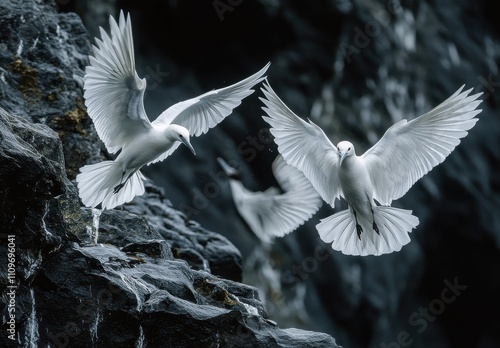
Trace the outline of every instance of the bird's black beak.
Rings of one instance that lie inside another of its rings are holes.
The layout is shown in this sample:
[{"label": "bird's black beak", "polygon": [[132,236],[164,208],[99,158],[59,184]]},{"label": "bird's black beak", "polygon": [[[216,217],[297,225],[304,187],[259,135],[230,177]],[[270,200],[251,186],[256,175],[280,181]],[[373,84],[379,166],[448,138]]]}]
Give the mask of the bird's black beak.
[{"label": "bird's black beak", "polygon": [[219,157],[218,156],[217,161],[218,163],[223,170],[229,178],[238,179],[239,179],[239,171],[232,167],[223,159]]},{"label": "bird's black beak", "polygon": [[181,142],[189,148],[194,155],[196,155],[196,153],[192,145],[191,144],[188,139],[183,138],[182,137]]},{"label": "bird's black beak", "polygon": [[341,166],[343,161],[347,154],[347,152],[341,153],[343,152],[340,152],[338,153],[339,157],[339,166]]}]

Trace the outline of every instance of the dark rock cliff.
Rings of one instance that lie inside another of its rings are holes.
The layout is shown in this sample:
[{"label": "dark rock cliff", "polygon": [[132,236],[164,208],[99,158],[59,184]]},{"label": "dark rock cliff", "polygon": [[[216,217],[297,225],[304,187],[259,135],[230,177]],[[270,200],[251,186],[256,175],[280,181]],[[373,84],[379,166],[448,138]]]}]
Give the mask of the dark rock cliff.
[{"label": "dark rock cliff", "polygon": [[208,231],[171,205],[162,189],[148,181],[146,194],[119,209],[106,211],[81,207],[73,180],[80,166],[106,156],[86,113],[82,97],[82,79],[90,47],[89,37],[77,14],[56,12],[56,4],[49,1],[11,1],[0,3],[0,239],[0,289],[2,294],[0,328],[1,346],[39,347],[307,347],[336,347],[335,340],[326,334],[296,329],[283,329],[269,319],[256,288],[242,284],[242,258],[238,249],[220,234]]}]

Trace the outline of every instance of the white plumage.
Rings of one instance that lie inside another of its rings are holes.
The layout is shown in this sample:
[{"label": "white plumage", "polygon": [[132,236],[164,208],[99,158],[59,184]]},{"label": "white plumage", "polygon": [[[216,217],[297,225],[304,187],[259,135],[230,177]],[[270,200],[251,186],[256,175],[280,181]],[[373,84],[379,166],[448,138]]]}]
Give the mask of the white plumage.
[{"label": "white plumage", "polygon": [[145,112],[143,101],[147,81],[140,78],[136,72],[130,16],[125,17],[121,11],[118,24],[110,15],[110,37],[101,27],[101,40],[96,39],[97,47],[93,46],[94,56],[90,56],[90,65],[86,69],[84,80],[84,95],[88,113],[93,120],[96,131],[110,153],[121,151],[115,160],[84,166],[76,179],[81,200],[86,206],[95,207],[101,203],[102,209],[110,209],[131,200],[136,196],[144,193],[143,177],[139,170],[142,166],[163,160],[175,151],[182,142],[195,154],[194,150],[190,143],[190,136],[198,136],[205,133],[232,113],[233,109],[241,104],[242,99],[254,92],[251,88],[262,80],[269,64],[253,75],[233,85],[203,94],[195,98],[178,103],[165,110],[155,121],[150,122]]},{"label": "white plumage", "polygon": [[266,81],[262,90],[266,98],[260,98],[266,106],[262,109],[269,115],[262,117],[273,127],[269,130],[274,136],[280,152],[287,163],[302,171],[322,198],[334,208],[336,198],[344,197],[348,204],[348,209],[321,220],[317,227],[321,240],[332,244],[332,248],[350,255],[379,255],[397,251],[410,241],[408,233],[419,224],[418,218],[412,215],[411,211],[390,207],[392,201],[403,196],[415,182],[446,158],[478,120],[474,117],[482,111],[476,109],[481,102],[478,98],[481,93],[469,96],[472,89],[462,92],[464,85],[445,101],[430,111],[410,121],[402,120],[390,127],[379,141],[361,156],[357,156],[353,145],[346,141],[340,142],[337,147],[333,145],[321,129],[311,121],[305,122],[292,112],[278,97]]},{"label": "white plumage", "polygon": [[234,203],[239,213],[254,233],[264,242],[270,242],[273,237],[281,237],[293,231],[310,218],[318,210],[322,203],[322,199],[302,173],[296,168],[286,164],[282,156],[278,155],[272,165],[273,174],[284,193],[281,193],[277,187],[272,187],[262,192],[253,192],[245,188],[240,180],[235,177],[236,171],[223,160],[219,158],[219,163],[228,176]]}]

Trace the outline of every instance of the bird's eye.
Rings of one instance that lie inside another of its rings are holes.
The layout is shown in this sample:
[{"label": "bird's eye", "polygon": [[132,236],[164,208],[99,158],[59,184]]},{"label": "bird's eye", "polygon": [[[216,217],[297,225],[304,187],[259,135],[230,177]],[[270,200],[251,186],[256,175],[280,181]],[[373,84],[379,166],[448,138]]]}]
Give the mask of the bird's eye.
[{"label": "bird's eye", "polygon": [[183,135],[181,134],[178,136],[181,138],[183,138]]},{"label": "bird's eye", "polygon": [[349,147],[348,150],[349,152],[351,149],[351,147]]}]

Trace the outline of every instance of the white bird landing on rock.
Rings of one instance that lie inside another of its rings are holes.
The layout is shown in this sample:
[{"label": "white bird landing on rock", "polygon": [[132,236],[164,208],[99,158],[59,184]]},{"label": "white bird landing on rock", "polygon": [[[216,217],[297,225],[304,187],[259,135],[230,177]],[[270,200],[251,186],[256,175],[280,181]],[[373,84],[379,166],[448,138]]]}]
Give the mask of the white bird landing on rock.
[{"label": "white bird landing on rock", "polygon": [[322,203],[321,198],[304,175],[296,168],[286,164],[282,156],[278,155],[272,165],[273,173],[279,185],[284,190],[283,194],[277,187],[272,187],[262,192],[253,192],[246,189],[238,178],[239,173],[222,159],[218,158],[219,164],[228,176],[234,203],[240,215],[261,241],[268,243],[275,237],[281,237],[293,231],[309,219],[318,210]]},{"label": "white bird landing on rock", "polygon": [[195,154],[190,142],[190,136],[198,136],[205,133],[232,113],[233,109],[241,104],[243,99],[254,92],[251,88],[261,81],[270,64],[251,76],[233,85],[220,89],[211,91],[192,99],[177,103],[166,110],[154,121],[150,122],[145,112],[143,99],[146,88],[146,79],[140,79],[136,72],[130,16],[125,17],[121,11],[118,25],[114,18],[110,16],[110,27],[111,37],[100,27],[102,40],[96,39],[97,47],[93,47],[95,57],[90,57],[90,65],[86,69],[84,80],[84,95],[88,113],[94,123],[97,133],[110,153],[121,151],[114,161],[107,161],[82,167],[76,179],[80,197],[86,206],[95,207],[101,203],[102,209],[111,209],[131,200],[136,196],[144,193],[143,176],[140,171],[142,166],[163,160],[173,153],[182,142]]},{"label": "white bird landing on rock", "polygon": [[390,207],[391,202],[403,196],[413,184],[447,157],[467,134],[477,121],[475,117],[482,110],[476,110],[481,101],[477,99],[481,93],[468,96],[472,89],[462,92],[464,85],[445,101],[430,111],[410,121],[402,120],[390,127],[379,141],[361,156],[357,156],[353,145],[347,141],[341,141],[336,148],[320,128],[312,122],[305,122],[293,113],[277,96],[266,82],[262,89],[266,99],[261,98],[265,105],[262,109],[269,115],[262,117],[273,127],[269,130],[274,136],[280,152],[287,163],[301,170],[324,200],[333,207],[336,199],[342,197],[347,201],[349,208],[324,219],[316,226],[323,241],[332,244],[332,248],[350,255],[379,255],[398,251],[410,241],[408,233],[419,224],[418,218],[412,215],[411,211]]}]

